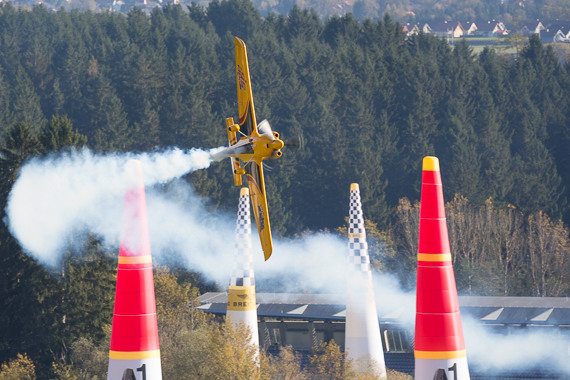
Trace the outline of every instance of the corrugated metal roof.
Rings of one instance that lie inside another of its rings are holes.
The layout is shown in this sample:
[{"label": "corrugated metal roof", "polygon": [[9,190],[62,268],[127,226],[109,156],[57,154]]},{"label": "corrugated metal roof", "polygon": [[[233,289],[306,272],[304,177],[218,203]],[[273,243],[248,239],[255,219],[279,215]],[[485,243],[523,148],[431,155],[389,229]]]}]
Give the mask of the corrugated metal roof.
[{"label": "corrugated metal roof", "polygon": [[480,307],[484,306],[495,307],[525,307],[548,308],[552,307],[557,308],[570,308],[570,299],[566,297],[509,297],[487,296],[459,296],[459,300],[460,306],[475,306]]},{"label": "corrugated metal roof", "polygon": [[[506,324],[570,325],[570,302],[569,298],[543,297],[495,297],[473,296],[460,296],[459,301],[462,315],[471,317],[483,323]],[[344,320],[346,307],[344,303],[344,297],[331,294],[295,294],[273,293],[257,293],[256,297],[258,306],[257,311],[259,316],[264,317],[333,320]],[[203,295],[199,298],[202,305],[199,308],[205,311],[220,314],[226,314],[227,292],[221,292],[217,293],[211,292]],[[414,312],[398,304],[391,309],[381,310],[379,314],[380,321],[392,321],[402,319],[406,313]]]}]

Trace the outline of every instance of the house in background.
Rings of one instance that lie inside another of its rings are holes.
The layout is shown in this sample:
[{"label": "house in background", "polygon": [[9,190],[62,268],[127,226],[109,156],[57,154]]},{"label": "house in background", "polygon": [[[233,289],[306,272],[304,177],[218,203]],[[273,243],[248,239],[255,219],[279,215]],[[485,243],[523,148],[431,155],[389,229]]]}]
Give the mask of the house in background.
[{"label": "house in background", "polygon": [[545,29],[544,25],[538,20],[527,20],[523,21],[517,22],[517,26],[513,29],[517,29],[520,34],[524,37],[528,37],[533,34],[540,34],[541,31]]},{"label": "house in background", "polygon": [[[438,22],[430,24],[425,24],[421,29],[424,33],[428,33],[440,37],[448,38],[473,37],[500,37],[508,35],[509,31],[503,22],[492,21],[480,22],[479,23],[470,21],[463,22],[455,21],[456,22],[447,21],[443,22]],[[416,30],[419,32],[419,28]]]},{"label": "house in background", "polygon": [[419,34],[420,32],[426,34],[435,34],[429,24],[425,23],[422,27],[421,23],[407,23],[403,28],[404,33],[408,36]]},{"label": "house in background", "polygon": [[466,32],[461,22],[455,21],[457,22],[449,21],[442,22],[438,22],[427,26],[436,37],[454,38],[459,38],[463,36]]},{"label": "house in background", "polygon": [[556,42],[570,42],[570,22],[560,21],[554,21],[550,22],[544,21],[542,22],[543,28],[538,33],[543,43]]},{"label": "house in background", "polygon": [[476,30],[472,34],[473,36],[482,37],[503,37],[508,35],[509,31],[503,22],[494,20],[490,21],[477,22],[476,26]]},{"label": "house in background", "polygon": [[452,39],[464,37],[482,38],[498,38],[508,36],[511,32],[516,30],[522,37],[527,37],[533,34],[538,34],[544,43],[557,42],[561,42],[570,43],[570,21],[547,21],[533,20],[518,22],[517,26],[507,27],[505,23],[501,21],[491,20],[493,21],[474,22],[468,21],[464,22],[454,21],[432,22],[431,24],[411,23],[404,25],[403,30],[408,36],[420,33],[430,34],[441,38]]},{"label": "house in background", "polygon": [[465,30],[465,34],[468,36],[472,36],[477,30],[477,26],[475,22],[468,21],[464,23],[463,24]]}]

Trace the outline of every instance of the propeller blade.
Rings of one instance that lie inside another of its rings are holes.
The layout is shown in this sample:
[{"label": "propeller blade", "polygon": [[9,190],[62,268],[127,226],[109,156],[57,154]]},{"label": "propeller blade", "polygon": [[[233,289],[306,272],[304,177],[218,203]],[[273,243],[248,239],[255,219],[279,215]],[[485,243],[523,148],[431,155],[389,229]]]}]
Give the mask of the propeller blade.
[{"label": "propeller blade", "polygon": [[284,146],[289,147],[299,148],[303,148],[304,144],[304,141],[301,135],[298,135],[298,136],[285,140],[284,141]]}]

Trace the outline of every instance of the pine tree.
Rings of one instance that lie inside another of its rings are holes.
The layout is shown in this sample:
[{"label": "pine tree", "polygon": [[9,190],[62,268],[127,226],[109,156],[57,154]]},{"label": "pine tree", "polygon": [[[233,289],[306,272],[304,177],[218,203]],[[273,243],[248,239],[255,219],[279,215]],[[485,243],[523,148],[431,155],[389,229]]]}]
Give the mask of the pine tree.
[{"label": "pine tree", "polygon": [[[52,79],[53,65],[52,60],[53,52],[52,48],[53,46],[49,41],[46,35],[36,33],[29,39],[33,39],[28,43],[31,45],[23,54],[23,65],[38,93],[43,94],[48,90],[48,85]],[[40,7],[35,7],[32,13],[37,19],[36,22],[43,22],[47,19],[47,15],[37,15]]]},{"label": "pine tree", "polygon": [[246,41],[255,35],[258,25],[262,22],[260,14],[249,0],[221,0],[223,1],[214,0],[209,3],[206,14],[209,20],[214,26],[218,35],[223,37],[228,32],[245,40]]},{"label": "pine tree", "polygon": [[490,80],[486,72],[479,72],[475,77],[470,97],[476,105],[471,116],[475,132],[478,137],[479,144],[477,148],[481,158],[481,192],[485,199],[489,197],[500,202],[505,202],[514,185],[512,167],[511,140],[504,127],[500,122],[501,119],[489,87]]},{"label": "pine tree", "polygon": [[10,103],[10,86],[5,79],[3,74],[3,70],[0,70],[0,131],[4,132],[14,122],[11,110]]},{"label": "pine tree", "polygon": [[81,148],[87,144],[87,137],[82,135],[75,131],[73,129],[71,121],[66,117],[53,116],[50,121],[46,123],[39,135],[39,141],[43,148],[44,153],[50,153],[59,151],[70,147]]},{"label": "pine tree", "polygon": [[447,140],[449,144],[445,154],[441,153],[446,167],[445,173],[449,173],[446,179],[446,191],[448,199],[455,194],[460,194],[476,202],[482,202],[480,178],[481,166],[481,157],[477,151],[478,141],[471,124],[467,117],[462,101],[454,98],[450,100],[447,106],[447,110],[448,114],[444,123],[446,130]]},{"label": "pine tree", "polygon": [[285,30],[282,31],[283,35],[289,42],[294,39],[298,38],[307,41],[317,41],[322,32],[322,24],[318,17],[317,13],[313,10],[310,11],[306,9],[302,10],[296,5],[288,12],[288,16],[286,22]]},{"label": "pine tree", "polygon": [[[66,100],[64,105],[65,109],[64,114],[68,116],[82,133],[86,134],[85,119],[85,110],[84,110],[82,89],[84,85],[89,64],[89,60],[85,46],[81,39],[75,39],[70,36],[66,36],[65,40],[61,42],[64,47],[60,47],[55,63],[58,68],[59,88],[65,95]],[[67,33],[74,33],[71,30]]]},{"label": "pine tree", "polygon": [[36,135],[32,129],[24,123],[17,123],[10,128],[6,133],[4,137],[4,143],[0,148],[0,176],[2,179],[2,199],[6,199],[12,185],[17,179],[19,169],[26,159],[39,154],[41,150],[41,145]]},{"label": "pine tree", "polygon": [[135,131],[129,127],[126,114],[124,111],[121,100],[116,94],[109,80],[100,73],[95,73],[88,82],[85,91],[85,95],[84,100],[88,111],[83,127],[87,136],[95,142],[95,146],[100,150],[105,151],[126,151],[136,144],[135,139]]},{"label": "pine tree", "polygon": [[91,238],[79,249],[80,257],[68,252],[65,258],[61,277],[62,285],[62,299],[59,312],[61,319],[59,326],[62,333],[61,339],[64,345],[68,346],[79,337],[100,341],[104,336],[103,326],[111,324],[112,319],[116,277],[116,262],[102,252],[97,239]]},{"label": "pine tree", "polygon": [[518,96],[511,98],[512,104],[509,108],[509,122],[513,132],[513,150],[515,157],[515,185],[510,196],[510,201],[524,210],[531,213],[541,210],[554,217],[560,217],[562,212],[559,201],[562,195],[561,180],[551,155],[545,145],[547,134],[545,123],[537,106],[532,100],[530,90],[525,84],[536,81],[536,71],[527,60],[520,60],[512,69],[511,80],[513,91]]},{"label": "pine tree", "polygon": [[14,119],[25,123],[36,131],[39,131],[44,120],[44,117],[41,108],[40,99],[35,90],[32,83],[26,73],[24,69],[20,67],[16,71],[16,76],[11,98],[12,111]]}]

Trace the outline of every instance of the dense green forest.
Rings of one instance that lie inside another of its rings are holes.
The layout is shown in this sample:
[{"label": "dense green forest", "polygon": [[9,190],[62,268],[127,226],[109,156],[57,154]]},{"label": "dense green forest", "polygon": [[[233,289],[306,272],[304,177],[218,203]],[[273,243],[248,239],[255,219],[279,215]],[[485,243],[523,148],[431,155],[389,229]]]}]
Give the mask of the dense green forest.
[{"label": "dense green forest", "polygon": [[[503,58],[488,48],[475,57],[466,41],[452,48],[441,40],[422,34],[406,39],[399,24],[386,17],[381,21],[360,22],[350,15],[322,20],[315,13],[294,8],[287,16],[261,16],[248,0],[212,1],[207,8],[171,6],[154,10],[149,17],[135,8],[126,15],[69,11],[50,12],[40,6],[21,11],[5,4],[0,9],[0,164],[2,213],[20,166],[29,158],[84,145],[97,152],[154,151],[173,146],[211,148],[227,144],[224,119],[237,113],[233,34],[247,42],[255,103],[259,121],[266,117],[283,138],[302,136],[306,146],[298,151],[287,150],[266,177],[273,232],[287,239],[308,231],[342,228],[347,213],[349,184],[358,181],[370,230],[371,250],[377,269],[396,272],[404,285],[413,288],[417,218],[422,156],[434,155],[440,158],[459,291],[464,293],[551,296],[570,296],[568,228],[570,189],[570,68],[560,66],[553,52],[534,37],[517,57]],[[0,297],[4,306],[0,312],[0,363],[25,352],[37,363],[40,379],[54,374],[50,363],[70,364],[72,347],[80,336],[97,345],[105,344],[105,326],[110,324],[116,265],[94,237],[86,243],[81,257],[69,255],[60,269],[48,271],[24,253],[3,224],[0,229]],[[236,193],[226,161],[185,177],[213,209],[234,210]],[[181,271],[178,281],[203,286],[197,276]]]},{"label": "dense green forest", "polygon": [[[286,17],[261,18],[248,1],[230,1],[212,4],[207,8],[192,7],[188,16],[181,7],[171,6],[147,16],[135,9],[126,17],[120,15],[65,12],[49,13],[39,6],[30,12],[1,7],[1,76],[0,127],[8,136],[20,122],[38,134],[43,124],[56,115],[68,117],[75,131],[87,138],[87,146],[97,151],[146,151],[170,146],[207,148],[225,145],[224,118],[236,114],[233,45],[232,35],[242,36],[248,44],[254,95],[259,119],[267,118],[285,138],[301,135],[306,142],[305,150],[286,152],[284,158],[271,164],[273,168],[268,185],[275,231],[289,235],[307,229],[335,228],[344,222],[346,190],[351,182],[360,182],[368,218],[384,227],[400,197],[418,199],[422,156],[435,155],[441,159],[447,200],[458,193],[479,204],[491,197],[495,202],[510,203],[529,213],[542,210],[552,217],[569,221],[568,204],[570,181],[568,145],[568,71],[558,65],[552,53],[535,38],[515,61],[509,63],[489,50],[474,58],[466,42],[452,49],[443,41],[422,35],[406,40],[399,25],[390,21],[360,23],[350,16],[331,19],[324,23],[309,12],[294,10]],[[189,178],[199,193],[209,198],[213,207],[232,208],[234,188],[223,162]]]}]

